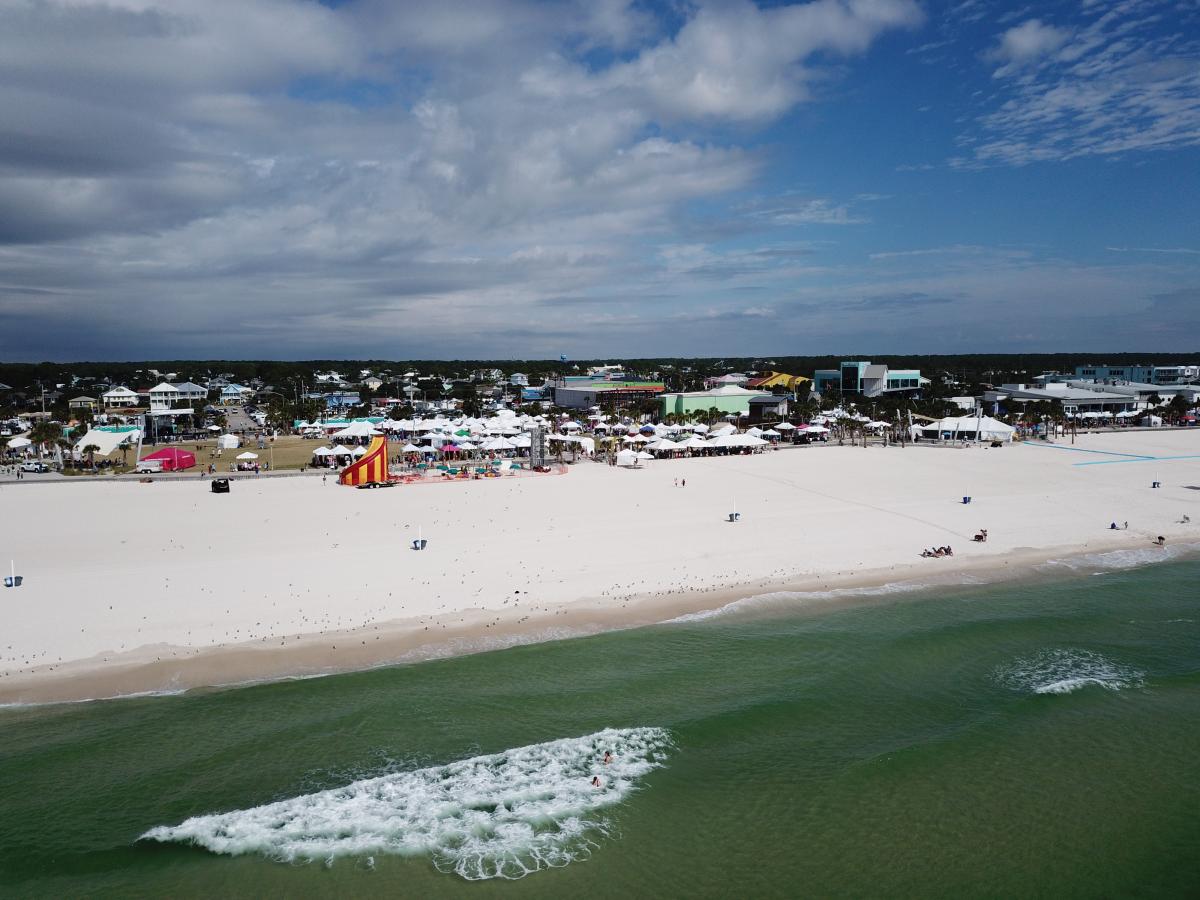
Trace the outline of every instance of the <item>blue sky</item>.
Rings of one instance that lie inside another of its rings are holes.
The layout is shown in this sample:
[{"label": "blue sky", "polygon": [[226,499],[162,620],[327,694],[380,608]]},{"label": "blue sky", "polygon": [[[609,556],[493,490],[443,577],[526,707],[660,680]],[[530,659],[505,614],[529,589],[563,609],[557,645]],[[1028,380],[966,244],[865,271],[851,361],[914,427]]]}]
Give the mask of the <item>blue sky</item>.
[{"label": "blue sky", "polygon": [[322,4],[284,0],[17,0],[0,6],[0,359],[196,357],[510,357],[1143,350],[1193,352],[1200,313],[1200,4],[1193,0],[1079,0],[1022,4],[966,0],[817,0],[811,3],[446,0],[435,5],[364,0]]}]

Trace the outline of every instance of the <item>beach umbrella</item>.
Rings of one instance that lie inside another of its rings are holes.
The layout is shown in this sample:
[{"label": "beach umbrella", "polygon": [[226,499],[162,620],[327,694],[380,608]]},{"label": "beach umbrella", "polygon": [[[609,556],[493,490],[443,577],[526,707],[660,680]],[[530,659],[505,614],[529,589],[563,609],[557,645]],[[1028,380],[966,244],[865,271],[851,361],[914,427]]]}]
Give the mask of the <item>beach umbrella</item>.
[{"label": "beach umbrella", "polygon": [[237,456],[236,459],[241,460],[252,460],[258,458],[257,454],[249,451],[245,451]]}]

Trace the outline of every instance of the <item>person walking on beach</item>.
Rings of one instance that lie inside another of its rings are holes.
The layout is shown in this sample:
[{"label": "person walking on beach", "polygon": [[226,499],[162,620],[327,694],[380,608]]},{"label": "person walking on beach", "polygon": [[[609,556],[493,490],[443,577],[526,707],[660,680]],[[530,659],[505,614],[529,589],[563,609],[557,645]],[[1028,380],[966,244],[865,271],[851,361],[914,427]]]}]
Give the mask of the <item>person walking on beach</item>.
[{"label": "person walking on beach", "polygon": [[680,483],[681,487],[686,487],[686,479],[681,479]]}]

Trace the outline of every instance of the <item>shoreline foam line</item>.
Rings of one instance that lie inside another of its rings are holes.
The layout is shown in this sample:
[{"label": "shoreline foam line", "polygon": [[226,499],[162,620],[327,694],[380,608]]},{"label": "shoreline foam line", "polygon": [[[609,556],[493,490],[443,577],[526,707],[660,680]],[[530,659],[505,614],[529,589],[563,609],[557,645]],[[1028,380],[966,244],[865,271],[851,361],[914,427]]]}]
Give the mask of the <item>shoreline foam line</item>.
[{"label": "shoreline foam line", "polygon": [[[144,833],[138,840],[188,843],[225,855],[259,854],[281,862],[333,861],[339,857],[368,857],[379,854],[407,856],[429,855],[438,871],[456,874],[467,880],[516,879],[545,868],[560,867],[590,855],[609,828],[600,811],[619,803],[638,787],[641,777],[662,766],[672,745],[668,731],[654,727],[607,729],[585,736],[540,743],[442,765],[359,780],[348,785],[241,810],[193,817],[176,826],[158,826]],[[613,753],[609,765],[602,762],[606,751]],[[601,779],[600,787],[592,786],[593,775]]]}]

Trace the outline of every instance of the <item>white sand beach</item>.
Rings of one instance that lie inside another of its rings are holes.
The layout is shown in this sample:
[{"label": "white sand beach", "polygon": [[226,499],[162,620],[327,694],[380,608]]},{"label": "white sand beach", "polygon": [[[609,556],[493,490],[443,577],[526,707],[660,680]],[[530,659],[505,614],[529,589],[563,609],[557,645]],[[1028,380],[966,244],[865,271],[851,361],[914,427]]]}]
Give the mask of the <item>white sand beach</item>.
[{"label": "white sand beach", "polygon": [[[1200,541],[1200,430],[1084,435],[1073,445],[1020,444],[998,448],[811,446],[752,456],[651,462],[639,471],[581,462],[562,475],[353,490],[312,478],[237,480],[230,495],[209,494],[207,480],[4,484],[0,561],[15,559],[25,584],[0,592],[0,703],[72,700],[337,671],[664,620],[770,590],[808,591],[1008,570],[1014,574],[1049,558],[1119,549],[1153,550],[1152,539],[1163,534],[1169,546]],[[950,544],[954,558],[923,559],[921,549]],[[430,545],[421,553],[410,549],[419,527]],[[970,540],[981,527],[989,530],[987,544]],[[1111,521],[1129,524],[1128,530],[1109,531]]]}]

